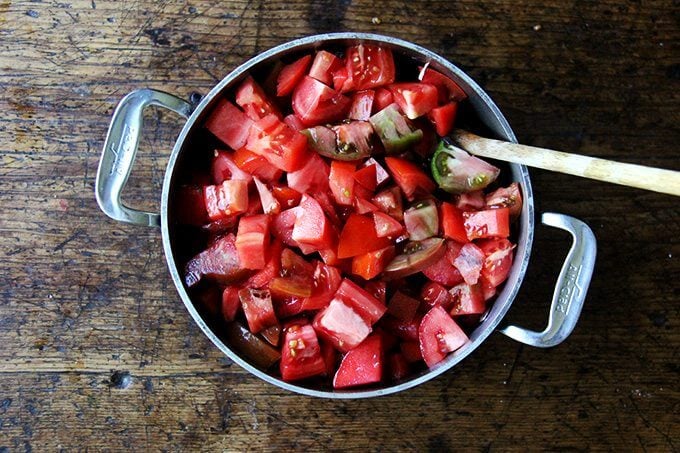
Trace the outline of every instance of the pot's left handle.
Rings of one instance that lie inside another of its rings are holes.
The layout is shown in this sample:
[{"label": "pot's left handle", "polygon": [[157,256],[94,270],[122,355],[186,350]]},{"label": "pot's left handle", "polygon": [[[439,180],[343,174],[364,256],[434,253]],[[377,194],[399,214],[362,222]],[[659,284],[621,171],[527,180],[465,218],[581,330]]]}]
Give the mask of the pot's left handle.
[{"label": "pot's left handle", "polygon": [[186,118],[191,114],[192,108],[191,104],[175,96],[160,91],[149,89],[140,89],[129,94],[122,99],[115,110],[104,145],[97,173],[95,188],[96,199],[101,209],[112,219],[124,222],[149,226],[160,226],[160,214],[135,210],[124,205],[121,200],[121,194],[126,184],[134,162],[140,139],[143,122],[143,112],[146,107],[156,105],[169,109]]}]

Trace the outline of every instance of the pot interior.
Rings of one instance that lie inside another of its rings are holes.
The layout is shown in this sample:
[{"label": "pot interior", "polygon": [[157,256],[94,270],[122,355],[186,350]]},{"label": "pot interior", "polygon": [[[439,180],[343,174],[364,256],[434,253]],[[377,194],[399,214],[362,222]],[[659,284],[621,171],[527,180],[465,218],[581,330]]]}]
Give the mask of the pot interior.
[{"label": "pot interior", "polygon": [[161,206],[163,241],[166,257],[173,280],[184,303],[197,324],[216,346],[235,362],[260,378],[286,389],[308,395],[335,398],[353,398],[377,396],[401,391],[433,378],[452,367],[469,354],[496,328],[514,300],[525,273],[530,253],[534,227],[533,196],[527,169],[523,166],[495,161],[489,161],[501,169],[500,186],[515,181],[520,184],[524,201],[519,221],[513,226],[512,239],[517,245],[513,266],[495,301],[477,326],[466,330],[471,340],[466,346],[451,354],[433,370],[425,368],[402,381],[386,386],[344,391],[333,390],[329,385],[320,383],[290,384],[255,366],[232,350],[223,338],[224,327],[220,319],[200,309],[183,283],[182,270],[187,260],[205,247],[206,236],[195,227],[183,226],[174,221],[175,215],[173,204],[175,189],[187,181],[194,174],[209,174],[213,150],[225,147],[202,128],[202,123],[218,100],[225,96],[233,101],[233,89],[248,75],[253,75],[257,81],[266,81],[274,65],[291,62],[306,53],[319,48],[341,52],[348,45],[360,42],[378,44],[392,48],[397,68],[397,79],[416,80],[419,66],[429,63],[430,67],[443,73],[458,83],[470,98],[461,104],[456,125],[473,131],[481,135],[512,141],[516,141],[510,126],[488,95],[460,69],[443,58],[417,45],[389,37],[367,34],[339,33],[312,36],[287,43],[265,52],[241,65],[226,77],[202,99],[180,134],[169,161],[164,183]]}]

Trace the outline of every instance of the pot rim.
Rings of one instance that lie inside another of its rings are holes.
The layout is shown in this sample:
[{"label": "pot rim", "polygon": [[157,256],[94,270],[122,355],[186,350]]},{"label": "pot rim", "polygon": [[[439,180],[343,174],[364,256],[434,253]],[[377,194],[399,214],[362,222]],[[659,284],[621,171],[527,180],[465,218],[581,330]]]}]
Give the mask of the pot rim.
[{"label": "pot rim", "polygon": [[515,260],[507,280],[492,306],[470,337],[471,341],[462,348],[448,355],[446,359],[432,369],[425,370],[415,377],[386,387],[360,390],[318,390],[286,382],[250,364],[227,346],[210,328],[196,309],[185,287],[175,261],[170,239],[171,228],[168,218],[169,195],[172,188],[175,166],[186,139],[206,110],[225,89],[254,67],[274,57],[301,50],[319,48],[330,42],[366,42],[386,45],[417,57],[424,62],[430,62],[437,70],[443,70],[464,88],[481,121],[495,133],[508,141],[518,142],[508,122],[486,92],[462,70],[445,58],[419,45],[389,36],[367,33],[344,32],[313,35],[286,42],[261,53],[245,62],[229,73],[204,97],[194,110],[178,136],[169,159],[163,183],[161,202],[161,226],[163,247],[170,274],[184,304],[194,320],[206,336],[225,354],[234,362],[257,377],[280,388],[308,396],[341,399],[367,398],[392,394],[417,386],[438,376],[451,368],[470,354],[498,327],[516,297],[527,270],[534,234],[534,202],[528,169],[525,165],[509,164],[514,180],[520,183],[524,201],[520,218],[520,228]]}]

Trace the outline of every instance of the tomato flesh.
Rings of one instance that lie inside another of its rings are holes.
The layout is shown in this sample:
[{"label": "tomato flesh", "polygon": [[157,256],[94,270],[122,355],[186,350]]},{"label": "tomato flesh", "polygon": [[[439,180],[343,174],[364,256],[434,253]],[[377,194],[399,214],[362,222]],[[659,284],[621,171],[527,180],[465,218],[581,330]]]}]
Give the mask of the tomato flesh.
[{"label": "tomato flesh", "polygon": [[263,269],[267,263],[267,251],[269,244],[269,216],[264,214],[242,217],[239,222],[236,242],[236,246],[242,266],[248,269]]},{"label": "tomato flesh", "polygon": [[317,250],[332,248],[334,241],[334,233],[331,225],[318,201],[312,197],[305,194],[301,200],[292,232],[291,239],[295,241],[299,244],[302,243],[310,246]]},{"label": "tomato flesh", "polygon": [[342,65],[342,61],[332,53],[324,50],[319,50],[316,55],[309,72],[309,76],[329,86],[333,85],[333,75]]},{"label": "tomato flesh", "polygon": [[307,324],[305,325],[294,325],[286,329],[282,350],[280,368],[281,376],[284,381],[295,381],[326,373],[326,363],[324,360],[316,333],[311,325]]},{"label": "tomato flesh", "polygon": [[309,126],[318,124],[329,123],[341,120],[345,115],[350,106],[350,99],[319,81],[306,75],[298,84],[293,93],[292,106],[293,110],[302,123]]},{"label": "tomato flesh", "polygon": [[203,191],[206,210],[210,220],[217,220],[247,211],[248,205],[248,196],[247,181],[241,180],[225,180],[222,184],[216,185],[206,186]]},{"label": "tomato flesh", "polygon": [[423,317],[418,332],[420,347],[423,358],[428,367],[432,367],[443,360],[447,354],[456,350],[463,346],[468,340],[467,336],[458,325],[441,306],[436,305]]},{"label": "tomato flesh", "polygon": [[440,209],[441,229],[445,237],[449,238],[461,243],[468,242],[467,234],[465,228],[463,215],[462,211],[452,204],[447,202],[441,202]]},{"label": "tomato flesh", "polygon": [[392,243],[387,237],[378,237],[373,219],[365,215],[351,214],[345,223],[344,227],[341,231],[338,246],[338,258],[348,258],[363,254],[390,246]]},{"label": "tomato flesh", "polygon": [[365,280],[369,280],[378,276],[387,266],[395,256],[396,252],[394,246],[389,246],[382,249],[377,250],[365,253],[365,254],[355,256],[352,260],[352,274],[362,277]]},{"label": "tomato flesh", "polygon": [[378,321],[387,311],[387,307],[368,292],[352,281],[348,279],[343,279],[337,291],[336,296],[340,298],[351,307],[364,319],[371,325]]},{"label": "tomato flesh", "polygon": [[395,79],[395,67],[392,53],[389,49],[373,45],[359,44],[359,45],[348,47],[345,59],[347,74],[347,78],[342,85],[341,92],[356,91],[374,88],[393,83]]},{"label": "tomato flesh", "polygon": [[488,239],[478,242],[478,246],[484,254],[484,263],[481,271],[481,275],[490,286],[495,288],[505,281],[510,271],[512,265],[514,245],[508,239]]},{"label": "tomato flesh", "polygon": [[468,239],[471,240],[482,238],[496,237],[507,238],[509,235],[509,208],[499,208],[473,212],[463,212],[464,225]]},{"label": "tomato flesh", "polygon": [[236,102],[245,112],[248,117],[255,121],[257,121],[270,115],[280,118],[281,116],[274,104],[268,99],[261,86],[249,75],[239,87],[236,92]]},{"label": "tomato flesh", "polygon": [[437,88],[433,85],[422,83],[399,83],[390,85],[389,89],[391,90],[395,101],[399,106],[402,112],[410,119],[415,119],[428,113],[433,109],[437,107],[438,101],[438,93]]},{"label": "tomato flesh", "polygon": [[448,103],[430,110],[428,117],[435,127],[437,134],[441,137],[445,137],[452,131],[457,113],[458,103],[456,102],[450,102]]},{"label": "tomato flesh", "polygon": [[259,178],[267,182],[277,181],[282,175],[282,171],[278,168],[270,163],[267,159],[249,150],[245,147],[237,149],[233,155],[233,162],[244,172]]},{"label": "tomato flesh", "polygon": [[448,290],[452,300],[452,305],[450,309],[451,316],[482,314],[486,311],[485,299],[483,295],[482,288],[478,285],[469,285],[466,283],[462,283]]},{"label": "tomato flesh", "polygon": [[328,306],[316,314],[313,325],[318,334],[327,340],[339,351],[346,352],[358,346],[369,334],[371,330],[368,324],[358,313],[342,300],[338,298],[334,298],[330,302]]},{"label": "tomato flesh", "polygon": [[249,328],[252,333],[257,333],[264,329],[272,326],[278,323],[273,306],[270,292],[267,290],[244,288],[238,292],[241,303]]},{"label": "tomato flesh", "polygon": [[345,388],[376,383],[381,381],[383,372],[383,350],[381,337],[378,335],[372,335],[364,340],[361,344],[348,352],[343,358],[333,380],[333,388]]},{"label": "tomato flesh", "polygon": [[308,157],[307,148],[307,140],[305,136],[291,128],[281,121],[274,115],[268,115],[255,123],[251,129],[249,137],[246,145],[247,149],[265,158],[273,165],[279,169],[289,172],[297,169],[301,167]]},{"label": "tomato flesh", "polygon": [[394,157],[386,157],[385,160],[390,174],[409,200],[413,200],[417,194],[429,194],[435,190],[435,183],[427,176],[423,170],[413,163],[405,159]]},{"label": "tomato flesh", "polygon": [[210,132],[223,142],[233,149],[238,149],[244,146],[247,140],[250,129],[254,122],[250,117],[226,99],[221,99],[206,121],[205,126]]},{"label": "tomato flesh", "polygon": [[306,55],[292,63],[283,67],[277,79],[277,97],[285,96],[291,93],[299,81],[304,77],[311,62],[311,55]]},{"label": "tomato flesh", "polygon": [[371,90],[363,90],[355,93],[352,97],[352,101],[348,116],[350,119],[366,121],[370,118],[371,114],[375,95],[375,91]]}]

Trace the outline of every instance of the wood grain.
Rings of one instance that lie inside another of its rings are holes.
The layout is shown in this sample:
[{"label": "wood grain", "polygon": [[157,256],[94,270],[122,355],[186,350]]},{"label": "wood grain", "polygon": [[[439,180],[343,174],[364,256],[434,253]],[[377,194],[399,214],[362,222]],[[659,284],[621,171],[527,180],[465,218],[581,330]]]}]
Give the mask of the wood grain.
[{"label": "wood grain", "polygon": [[[429,451],[458,450],[678,450],[680,443],[678,369],[680,278],[680,206],[675,198],[537,170],[531,171],[538,210],[564,212],[590,223],[599,241],[596,272],[580,323],[566,343],[552,350],[533,350],[495,334],[454,371],[411,391],[375,400],[334,402],[294,396],[257,380],[219,354],[189,318],[168,276],[158,231],[113,223],[100,214],[93,196],[94,175],[110,116],[120,97],[145,85],[188,98],[192,92],[204,93],[238,64],[269,47],[311,33],[346,30],[369,31],[409,39],[451,59],[485,87],[507,116],[522,143],[679,171],[680,16],[675,2],[496,1],[492,2],[316,0],[262,1],[0,1],[0,256],[0,451],[64,450],[258,450],[265,449]],[[568,245],[565,234],[539,227],[528,278],[507,319],[531,328],[543,328],[553,284]],[[141,150],[125,198],[132,205],[156,210],[167,156],[181,125],[177,118],[163,111],[149,111]]]}]

